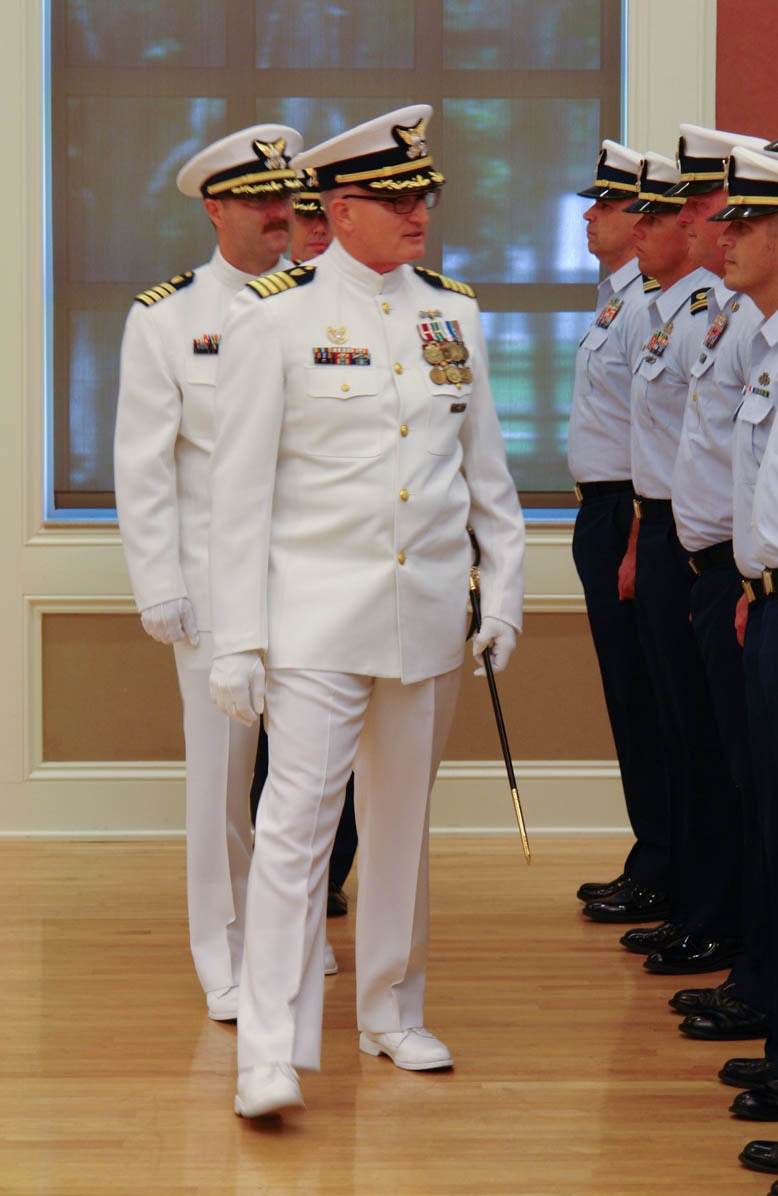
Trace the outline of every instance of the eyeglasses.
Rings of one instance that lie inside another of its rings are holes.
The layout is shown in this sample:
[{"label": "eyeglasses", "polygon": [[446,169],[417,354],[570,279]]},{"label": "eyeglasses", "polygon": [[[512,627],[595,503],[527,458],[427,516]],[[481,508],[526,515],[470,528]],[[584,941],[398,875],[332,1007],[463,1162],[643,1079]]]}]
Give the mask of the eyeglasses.
[{"label": "eyeglasses", "polygon": [[342,197],[346,199],[364,200],[381,203],[390,208],[398,217],[412,214],[421,203],[428,210],[435,208],[439,202],[441,194],[439,189],[432,189],[425,192],[390,198],[386,197],[363,194],[350,194]]}]

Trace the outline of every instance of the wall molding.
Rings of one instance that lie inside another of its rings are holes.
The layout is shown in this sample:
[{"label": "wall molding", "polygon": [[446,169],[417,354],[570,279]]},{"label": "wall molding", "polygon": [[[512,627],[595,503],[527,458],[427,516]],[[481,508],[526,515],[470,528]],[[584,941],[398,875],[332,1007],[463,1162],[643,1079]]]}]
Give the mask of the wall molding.
[{"label": "wall molding", "polygon": [[[182,762],[58,762],[37,765],[25,784],[0,791],[0,838],[121,839],[171,837],[184,834],[184,767]],[[628,831],[618,765],[613,761],[526,760],[513,762],[529,836],[536,833],[611,833]],[[503,761],[443,761],[432,795],[431,826],[434,832],[473,834],[516,833],[515,818]]]}]

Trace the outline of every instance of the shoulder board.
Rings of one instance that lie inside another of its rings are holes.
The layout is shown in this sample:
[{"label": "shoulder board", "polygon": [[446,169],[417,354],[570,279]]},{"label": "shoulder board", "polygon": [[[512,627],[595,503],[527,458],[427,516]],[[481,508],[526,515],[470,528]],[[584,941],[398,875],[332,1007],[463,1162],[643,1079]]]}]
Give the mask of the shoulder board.
[{"label": "shoulder board", "polygon": [[707,311],[708,305],[708,300],[707,298],[710,287],[706,287],[696,291],[691,295],[690,302],[690,309],[692,314],[696,314],[703,311]]},{"label": "shoulder board", "polygon": [[642,276],[644,293],[650,293],[659,289],[660,289],[660,284],[653,277],[643,274]]},{"label": "shoulder board", "polygon": [[264,299],[305,284],[313,280],[316,270],[315,266],[300,265],[294,267],[287,271],[280,271],[262,276],[249,282],[247,286],[255,292],[259,298]]},{"label": "shoulder board", "polygon": [[430,285],[439,289],[444,289],[464,295],[470,298],[476,298],[474,289],[467,284],[447,277],[421,266],[415,266],[413,269],[416,274]]},{"label": "shoulder board", "polygon": [[149,289],[136,296],[134,300],[148,307],[190,285],[194,280],[194,271],[187,271]]}]

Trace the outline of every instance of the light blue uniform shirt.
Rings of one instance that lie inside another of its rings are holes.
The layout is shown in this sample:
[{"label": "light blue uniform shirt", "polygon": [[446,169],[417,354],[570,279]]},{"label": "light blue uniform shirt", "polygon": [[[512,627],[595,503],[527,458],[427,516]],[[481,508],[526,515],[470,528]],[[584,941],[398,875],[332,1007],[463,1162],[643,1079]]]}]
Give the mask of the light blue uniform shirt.
[{"label": "light blue uniform shirt", "polygon": [[632,477],[636,493],[654,499],[670,499],[674,464],[680,436],[692,367],[699,355],[700,347],[707,324],[705,303],[697,301],[701,292],[715,284],[717,276],[699,267],[664,291],[656,293],[649,306],[650,335],[639,356],[633,375],[631,392],[632,408],[631,443]]},{"label": "light blue uniform shirt", "polygon": [[735,450],[735,550],[738,567],[744,576],[757,576],[762,567],[778,568],[778,439],[775,432],[776,403],[778,399],[778,312],[762,325],[753,340],[751,370],[743,403],[737,414]]},{"label": "light blue uniform shirt", "polygon": [[633,258],[600,283],[597,294],[597,313],[578,347],[572,408],[568,432],[568,466],[575,481],[630,480],[630,390],[633,364],[649,334],[648,313],[649,296],[645,290],[637,259]]},{"label": "light blue uniform shirt", "polygon": [[697,358],[693,364],[680,439],[672,480],[672,501],[678,536],[685,548],[692,553],[732,537],[733,515],[732,445],[734,428],[733,416],[742,401],[749,374],[751,340],[762,319],[761,313],[747,296],[734,294],[719,279],[708,295],[707,325]]}]

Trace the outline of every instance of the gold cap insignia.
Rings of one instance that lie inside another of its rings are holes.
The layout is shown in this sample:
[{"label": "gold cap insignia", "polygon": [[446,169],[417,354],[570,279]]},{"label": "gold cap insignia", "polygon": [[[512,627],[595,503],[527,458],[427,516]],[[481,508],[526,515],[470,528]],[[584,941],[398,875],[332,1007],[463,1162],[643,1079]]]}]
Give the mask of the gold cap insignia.
[{"label": "gold cap insignia", "polygon": [[284,169],[288,163],[284,153],[286,146],[286,138],[281,138],[275,142],[265,143],[255,140],[252,147],[258,158],[264,158],[266,169],[271,171]]}]

